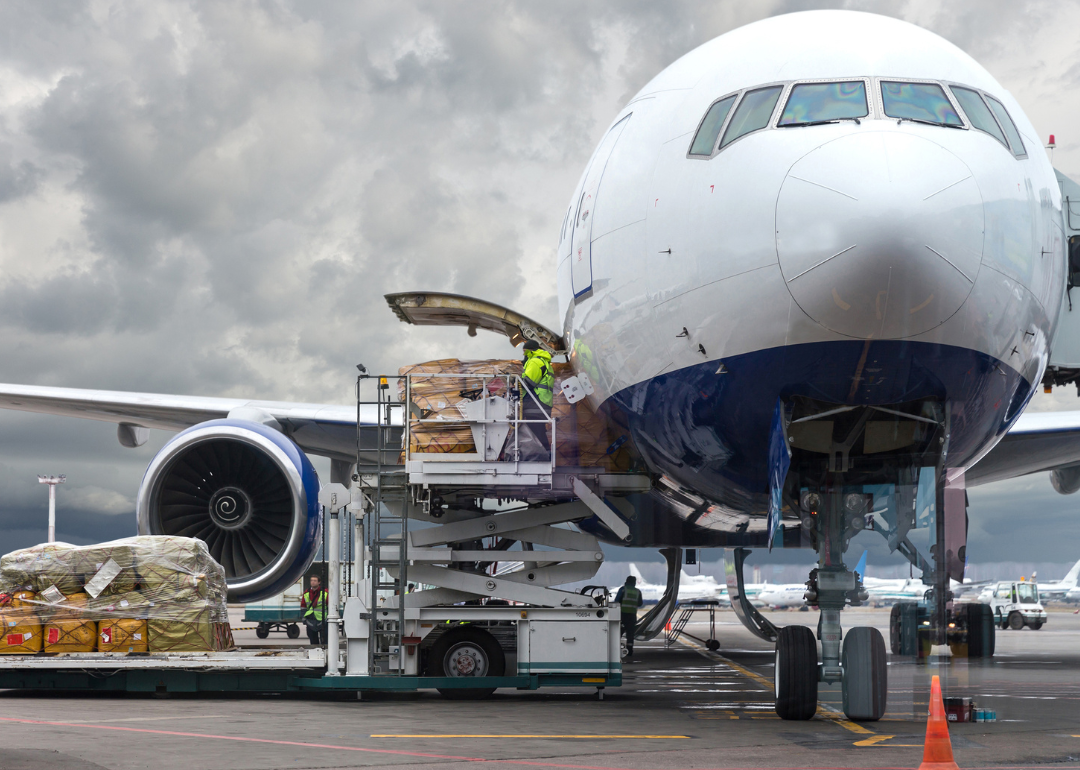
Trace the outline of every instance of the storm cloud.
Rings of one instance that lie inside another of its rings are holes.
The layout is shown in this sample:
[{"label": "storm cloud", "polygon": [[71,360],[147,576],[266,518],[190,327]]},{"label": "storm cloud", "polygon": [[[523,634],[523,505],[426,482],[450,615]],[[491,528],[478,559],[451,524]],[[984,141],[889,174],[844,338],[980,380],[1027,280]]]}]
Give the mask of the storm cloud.
[{"label": "storm cloud", "polygon": [[[616,111],[659,70],[704,41],[763,16],[818,7],[847,7],[892,14],[940,33],[974,56],[1018,98],[1042,135],[1058,133],[1055,166],[1080,178],[1080,144],[1067,131],[1080,123],[1080,51],[1075,41],[1080,5],[1042,2],[898,2],[806,3],[776,1],[752,3],[417,2],[314,4],[279,2],[10,3],[0,6],[0,380],[44,385],[348,403],[356,362],[378,372],[437,357],[505,357],[511,350],[501,337],[405,327],[387,310],[383,293],[429,289],[487,297],[557,326],[554,278],[556,239],[564,207],[593,148]],[[166,435],[137,450],[121,449],[109,424],[0,412],[0,551],[44,538],[46,496],[37,473],[67,473],[70,482],[59,490],[59,536],[81,543],[133,532],[133,501],[142,471]],[[1076,559],[1080,519],[1076,499],[1054,495],[1044,475],[972,491],[972,560]],[[1038,399],[1032,408],[1067,409],[1076,406],[1073,390]]]}]

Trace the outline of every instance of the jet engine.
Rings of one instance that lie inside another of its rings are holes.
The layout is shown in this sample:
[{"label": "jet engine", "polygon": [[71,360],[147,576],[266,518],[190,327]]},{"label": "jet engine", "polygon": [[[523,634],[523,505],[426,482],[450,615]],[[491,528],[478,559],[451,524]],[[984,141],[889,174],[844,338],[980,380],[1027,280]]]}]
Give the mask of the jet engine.
[{"label": "jet engine", "polygon": [[1076,493],[1080,488],[1080,465],[1068,466],[1055,469],[1050,472],[1050,480],[1053,487],[1059,494],[1066,495]]},{"label": "jet engine", "polygon": [[312,562],[321,543],[321,513],[318,499],[319,481],[311,462],[295,443],[281,433],[256,422],[232,419],[203,422],[176,435],[148,465],[138,494],[137,515],[139,534],[175,535],[202,539],[215,559],[225,567],[230,602],[254,602],[278,594],[299,579]]}]

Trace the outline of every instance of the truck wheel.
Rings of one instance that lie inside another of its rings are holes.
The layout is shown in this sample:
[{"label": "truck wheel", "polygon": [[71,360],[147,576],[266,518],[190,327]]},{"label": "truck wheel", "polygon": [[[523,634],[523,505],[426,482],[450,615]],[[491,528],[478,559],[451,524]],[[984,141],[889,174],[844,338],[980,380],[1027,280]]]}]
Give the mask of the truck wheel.
[{"label": "truck wheel", "polygon": [[994,617],[989,606],[981,603],[972,603],[965,606],[965,618],[968,642],[968,657],[973,658],[989,658],[994,655],[996,642],[996,625]]},{"label": "truck wheel", "polygon": [[890,650],[892,654],[899,655],[901,651],[901,610],[899,604],[895,604],[892,608],[890,614]]},{"label": "truck wheel", "polygon": [[1029,627],[1033,630],[1038,630],[1042,627],[1043,623],[1039,621],[1034,621],[1036,622],[1031,623]]},{"label": "truck wheel", "polygon": [[887,687],[887,669],[884,639],[875,627],[857,627],[850,630],[844,638],[841,659],[843,669],[842,692],[844,713],[849,719],[857,721],[877,721],[885,714]]},{"label": "truck wheel", "polygon": [[818,657],[817,642],[811,629],[804,626],[786,626],[780,629],[776,644],[774,675],[775,711],[784,720],[810,720],[817,711],[818,678]]},{"label": "truck wheel", "polygon": [[1024,625],[1024,620],[1022,616],[1019,612],[1013,611],[1008,615],[1008,625],[1010,629],[1018,631],[1023,629]]},{"label": "truck wheel", "polygon": [[[505,656],[498,642],[487,631],[467,625],[452,630],[444,634],[434,643],[429,654],[433,676],[456,678],[461,677],[478,677],[503,676],[505,671]],[[438,688],[439,692],[448,699],[480,699],[488,697],[495,691],[495,687],[478,688]]]},{"label": "truck wheel", "polygon": [[291,639],[295,639],[299,638],[300,634],[300,629],[297,624],[293,623],[288,625],[286,631],[287,637]]},{"label": "truck wheel", "polygon": [[270,627],[268,623],[259,623],[256,629],[256,636],[261,639],[264,639],[268,637],[270,632]]}]

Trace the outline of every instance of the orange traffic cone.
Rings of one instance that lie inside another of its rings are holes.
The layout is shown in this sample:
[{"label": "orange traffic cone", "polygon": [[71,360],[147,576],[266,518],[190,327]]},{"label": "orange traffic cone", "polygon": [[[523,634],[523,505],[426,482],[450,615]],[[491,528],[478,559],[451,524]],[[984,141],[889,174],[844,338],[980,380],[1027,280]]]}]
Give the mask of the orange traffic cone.
[{"label": "orange traffic cone", "polygon": [[960,770],[954,760],[948,729],[948,722],[944,708],[939,678],[936,674],[932,679],[929,717],[927,727],[923,761],[917,770]]}]

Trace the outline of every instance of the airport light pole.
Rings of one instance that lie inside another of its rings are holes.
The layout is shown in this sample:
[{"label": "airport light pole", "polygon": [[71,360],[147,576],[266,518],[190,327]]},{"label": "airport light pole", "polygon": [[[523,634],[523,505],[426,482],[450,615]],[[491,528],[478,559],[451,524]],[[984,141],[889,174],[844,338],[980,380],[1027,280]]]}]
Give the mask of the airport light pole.
[{"label": "airport light pole", "polygon": [[39,483],[49,485],[49,504],[48,537],[47,542],[51,543],[55,542],[55,495],[56,485],[66,482],[66,475],[53,476],[47,475],[38,475]]}]

